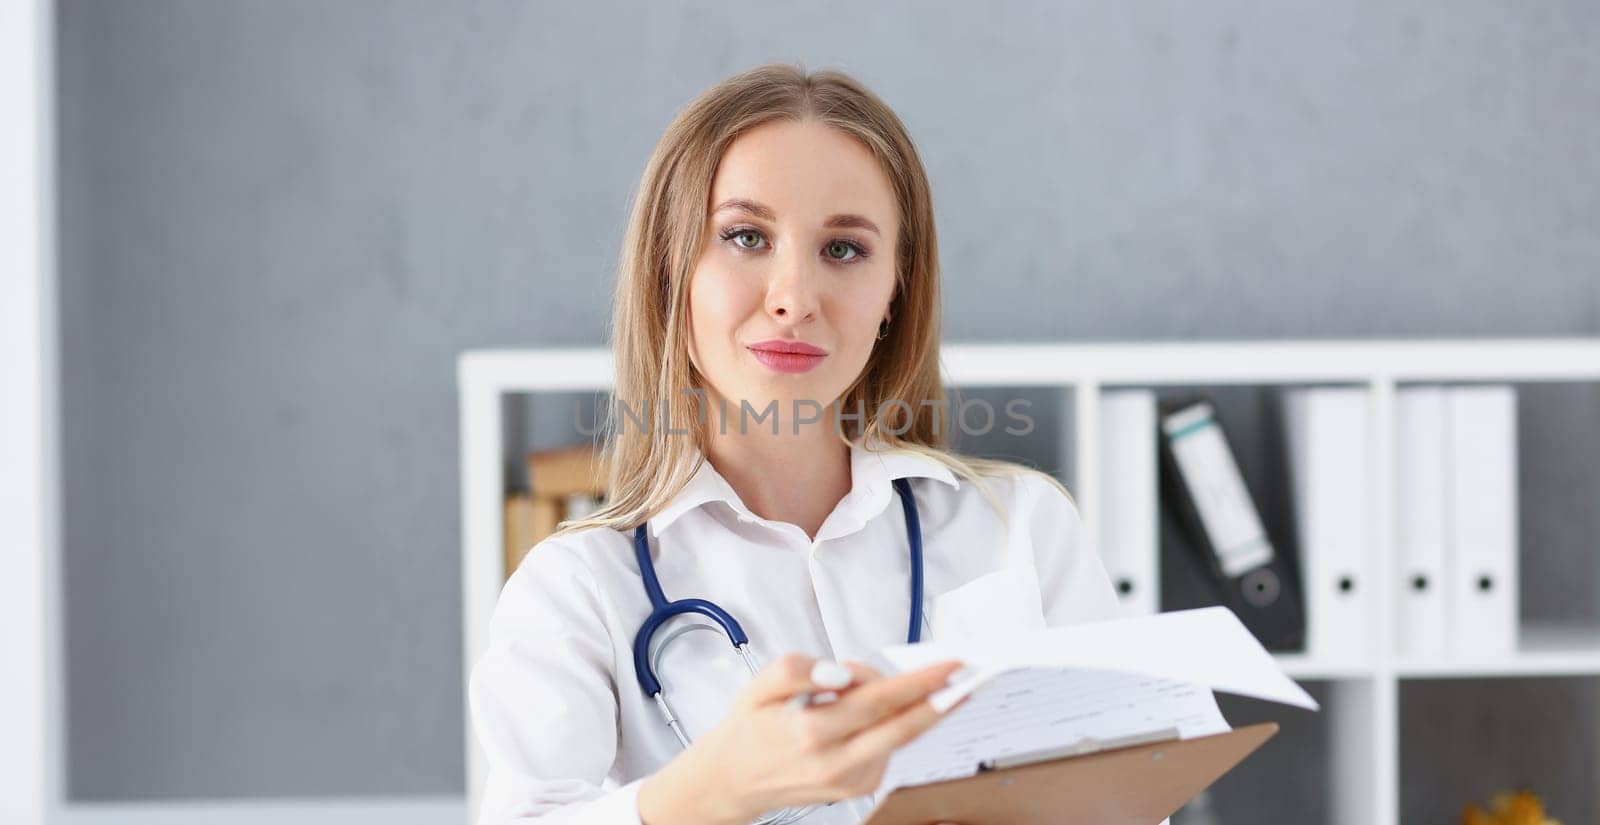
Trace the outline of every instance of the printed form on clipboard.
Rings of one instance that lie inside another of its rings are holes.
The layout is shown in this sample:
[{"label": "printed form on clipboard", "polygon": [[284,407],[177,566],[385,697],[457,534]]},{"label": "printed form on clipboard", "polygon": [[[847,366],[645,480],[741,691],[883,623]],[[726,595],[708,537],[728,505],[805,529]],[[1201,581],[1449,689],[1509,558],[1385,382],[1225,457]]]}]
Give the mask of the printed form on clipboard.
[{"label": "printed form on clipboard", "polygon": [[894,789],[972,776],[976,773],[1148,743],[1202,737],[1232,731],[1217,705],[1212,691],[1228,692],[1318,711],[1318,703],[1282,671],[1272,657],[1227,607],[1206,608],[1052,628],[892,646],[879,650],[883,672],[902,672],[949,659],[964,660],[972,675],[934,694],[952,701],[966,695],[968,700],[917,739],[893,753],[875,797],[880,800]]}]

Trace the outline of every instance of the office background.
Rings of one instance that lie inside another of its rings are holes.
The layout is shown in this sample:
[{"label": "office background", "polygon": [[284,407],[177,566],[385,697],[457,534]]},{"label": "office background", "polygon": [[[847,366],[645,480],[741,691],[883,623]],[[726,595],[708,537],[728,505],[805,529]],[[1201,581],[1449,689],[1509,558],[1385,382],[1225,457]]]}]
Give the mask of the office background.
[{"label": "office background", "polygon": [[[647,155],[675,110],[726,75],[773,59],[848,70],[904,117],[928,165],[939,215],[949,340],[1600,335],[1600,7],[1581,2],[1219,3],[544,3],[66,2],[57,9],[68,792],[85,801],[458,795],[462,779],[458,479],[453,358],[465,347],[603,344],[625,211]],[[1403,693],[1405,822],[1457,808],[1422,800],[1505,779],[1506,750],[1570,822],[1596,819],[1597,679],[1429,685]],[[1578,386],[1523,391],[1523,541],[1542,548],[1523,574],[1524,615],[1599,619],[1600,390]],[[1260,783],[1263,809],[1290,812],[1317,792],[1314,760],[1288,782]],[[1258,393],[1223,392],[1224,413],[1251,422]],[[560,413],[533,421],[532,432],[565,424]],[[1018,451],[1050,463],[1037,442]]]}]

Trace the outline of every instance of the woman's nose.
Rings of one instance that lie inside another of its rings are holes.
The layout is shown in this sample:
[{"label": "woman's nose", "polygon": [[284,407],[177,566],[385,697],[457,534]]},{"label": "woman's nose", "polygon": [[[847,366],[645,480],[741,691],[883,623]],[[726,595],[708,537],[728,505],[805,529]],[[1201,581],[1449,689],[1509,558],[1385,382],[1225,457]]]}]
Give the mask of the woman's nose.
[{"label": "woman's nose", "polygon": [[819,302],[817,275],[809,257],[804,255],[778,253],[774,258],[766,295],[766,309],[771,316],[782,321],[795,323],[813,320],[816,314]]}]

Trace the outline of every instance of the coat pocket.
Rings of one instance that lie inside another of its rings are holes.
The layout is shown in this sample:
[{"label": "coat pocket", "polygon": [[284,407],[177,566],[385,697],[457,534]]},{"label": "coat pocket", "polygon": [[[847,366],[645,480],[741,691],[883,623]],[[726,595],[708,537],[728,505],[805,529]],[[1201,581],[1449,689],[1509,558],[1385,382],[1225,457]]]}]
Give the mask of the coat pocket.
[{"label": "coat pocket", "polygon": [[1046,626],[1042,608],[1042,600],[1035,570],[1030,566],[1008,566],[979,577],[934,597],[929,621],[933,629],[932,639],[947,640],[1009,631],[1041,629]]}]

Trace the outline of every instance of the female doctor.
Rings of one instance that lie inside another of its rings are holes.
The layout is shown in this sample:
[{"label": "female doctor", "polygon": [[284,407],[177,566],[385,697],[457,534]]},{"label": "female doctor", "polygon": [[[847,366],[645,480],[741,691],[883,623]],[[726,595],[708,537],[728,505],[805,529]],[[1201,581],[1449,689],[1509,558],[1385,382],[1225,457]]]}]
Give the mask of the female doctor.
[{"label": "female doctor", "polygon": [[732,77],[694,99],[671,123],[644,171],[624,243],[612,333],[617,375],[604,446],[610,504],[537,544],[505,585],[493,617],[490,648],[474,668],[469,688],[472,722],[490,764],[479,824],[518,822],[707,825],[757,822],[856,823],[869,811],[891,753],[943,718],[928,696],[951,680],[959,661],[888,677],[863,662],[884,645],[1110,618],[1116,598],[1099,558],[1083,542],[1076,506],[1058,481],[1019,465],[959,456],[946,450],[950,416],[939,371],[940,289],[934,215],[924,167],[900,119],[879,99],[847,75],[772,64]]}]

